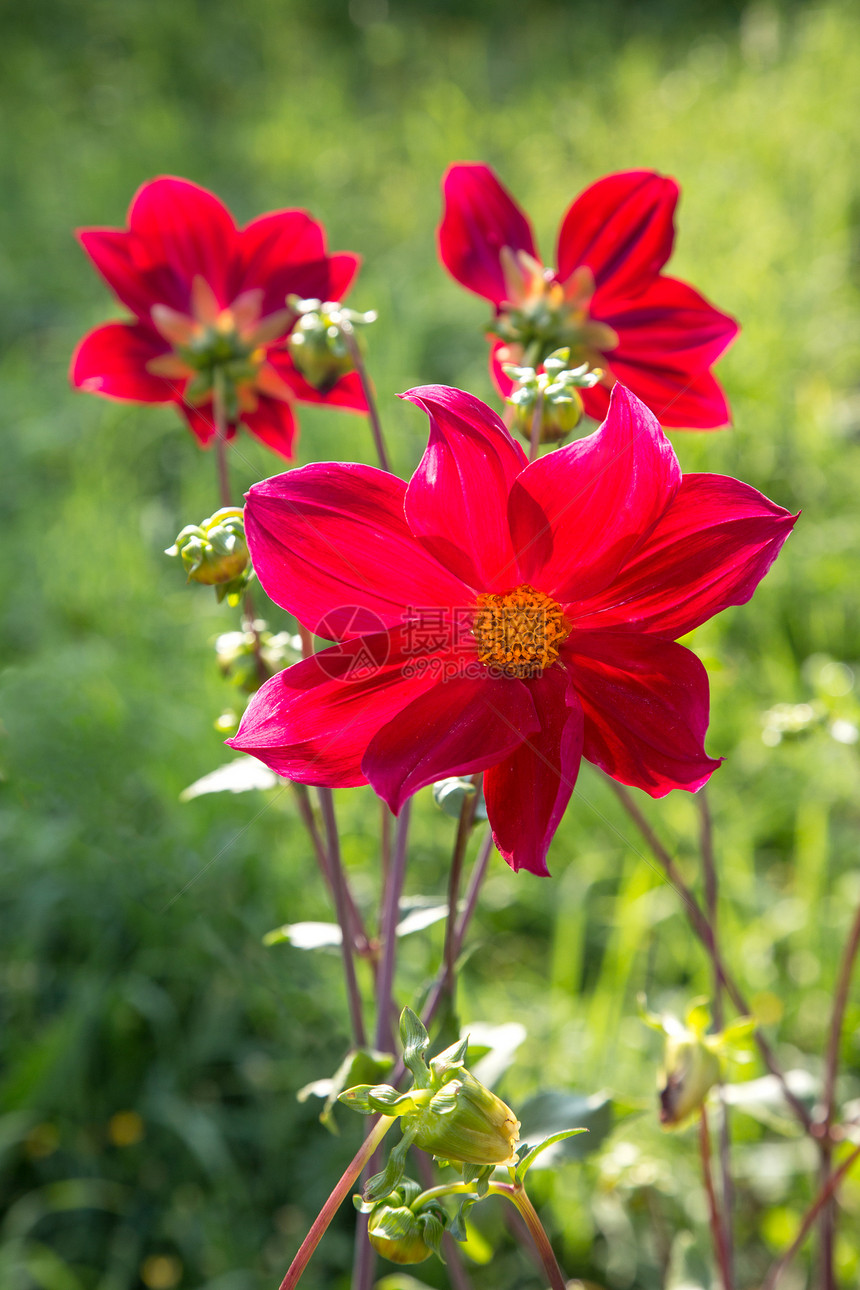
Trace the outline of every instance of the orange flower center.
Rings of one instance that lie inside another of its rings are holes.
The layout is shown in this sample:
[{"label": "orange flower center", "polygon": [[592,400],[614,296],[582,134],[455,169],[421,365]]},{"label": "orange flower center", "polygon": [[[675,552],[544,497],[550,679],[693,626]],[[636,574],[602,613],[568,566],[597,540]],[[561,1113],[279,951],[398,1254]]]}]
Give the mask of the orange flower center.
[{"label": "orange flower center", "polygon": [[480,661],[510,677],[537,677],[557,659],[560,646],[572,631],[560,605],[549,596],[525,583],[504,594],[481,593],[478,597],[473,629]]}]

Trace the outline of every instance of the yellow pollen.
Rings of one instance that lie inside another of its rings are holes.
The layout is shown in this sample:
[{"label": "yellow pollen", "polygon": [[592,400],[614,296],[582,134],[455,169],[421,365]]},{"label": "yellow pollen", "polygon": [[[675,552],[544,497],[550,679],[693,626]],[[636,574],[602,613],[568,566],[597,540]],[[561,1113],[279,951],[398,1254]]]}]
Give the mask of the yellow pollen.
[{"label": "yellow pollen", "polygon": [[549,596],[526,583],[504,594],[481,593],[478,597],[473,629],[481,662],[511,677],[537,676],[557,659],[559,648],[571,631],[560,605]]}]

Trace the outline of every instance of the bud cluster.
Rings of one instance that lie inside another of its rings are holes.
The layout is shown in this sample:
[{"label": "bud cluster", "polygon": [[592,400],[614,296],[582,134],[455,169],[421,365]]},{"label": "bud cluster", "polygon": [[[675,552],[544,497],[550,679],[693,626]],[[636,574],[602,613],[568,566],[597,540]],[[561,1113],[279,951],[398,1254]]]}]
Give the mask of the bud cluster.
[{"label": "bud cluster", "polygon": [[287,297],[287,304],[299,314],[288,340],[291,358],[295,366],[308,383],[323,394],[328,393],[340,378],[355,367],[354,347],[357,343],[354,328],[375,322],[377,315],[373,310],[363,313],[347,308],[338,302],[322,301],[316,298],[302,299],[294,294]]},{"label": "bud cluster", "polygon": [[356,1207],[361,1212],[368,1213],[368,1235],[371,1245],[389,1261],[400,1264],[414,1264],[425,1261],[434,1252],[441,1257],[441,1241],[447,1226],[448,1216],[441,1203],[434,1199],[425,1200],[421,1198],[422,1189],[418,1183],[404,1177],[397,1187],[384,1200],[369,1203],[357,1198]]},{"label": "bud cluster", "polygon": [[563,348],[555,351],[544,360],[540,372],[533,367],[504,364],[504,371],[517,385],[506,401],[514,408],[513,427],[528,440],[531,436],[534,415],[540,415],[540,442],[555,443],[563,440],[575,429],[583,413],[583,403],[577,389],[591,388],[603,378],[603,371],[598,368],[592,369],[588,362],[576,367],[570,368],[570,348]]},{"label": "bud cluster", "polygon": [[252,573],[248,548],[245,538],[243,512],[241,508],[228,507],[220,510],[197,525],[187,525],[179,533],[174,544],[164,553],[181,559],[187,573],[188,580],[216,587],[219,602],[226,597],[230,604],[236,604]]},{"label": "bud cluster", "polygon": [[720,1032],[709,1033],[711,1015],[706,1000],[694,1000],[687,1012],[684,1023],[670,1014],[655,1015],[641,1007],[640,1014],[645,1023],[666,1036],[659,1084],[660,1120],[663,1127],[669,1129],[682,1126],[703,1108],[708,1093],[724,1076],[724,1060],[731,1055],[736,1060],[745,1060],[743,1045],[755,1029],[756,1023],[752,1017],[741,1017]]}]

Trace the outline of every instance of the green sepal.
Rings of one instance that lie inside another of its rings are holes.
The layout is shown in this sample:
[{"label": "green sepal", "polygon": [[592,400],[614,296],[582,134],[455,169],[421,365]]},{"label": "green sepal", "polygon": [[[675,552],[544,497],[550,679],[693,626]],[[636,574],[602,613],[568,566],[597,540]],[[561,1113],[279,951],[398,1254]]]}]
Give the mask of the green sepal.
[{"label": "green sepal", "polygon": [[469,1040],[468,1036],[454,1043],[430,1060],[430,1068],[434,1083],[443,1084],[453,1072],[462,1069],[465,1064]]},{"label": "green sepal", "polygon": [[391,1151],[385,1167],[381,1172],[371,1177],[364,1187],[363,1196],[366,1201],[376,1202],[390,1195],[403,1178],[407,1154],[414,1137],[414,1132],[407,1129],[399,1142]]},{"label": "green sepal", "polygon": [[429,1071],[423,1055],[429,1046],[429,1034],[420,1019],[409,1007],[405,1007],[401,1013],[399,1029],[403,1050],[403,1062],[413,1075],[415,1087],[426,1088],[429,1084]]},{"label": "green sepal", "polygon": [[476,1195],[482,1199],[488,1192],[490,1178],[495,1168],[494,1164],[487,1166],[463,1164],[462,1169],[462,1175],[465,1183],[474,1184]]},{"label": "green sepal", "polygon": [[453,1218],[449,1220],[448,1229],[455,1240],[462,1242],[467,1241],[466,1218],[469,1211],[479,1200],[478,1195],[466,1195],[461,1201]]},{"label": "green sepal", "polygon": [[420,1108],[421,1100],[416,1100],[411,1092],[399,1093],[396,1089],[384,1084],[371,1086],[364,1084],[345,1090],[338,1095],[338,1100],[350,1108],[366,1115],[379,1114],[398,1116],[414,1112]]},{"label": "green sepal", "polygon": [[423,1230],[422,1234],[425,1241],[444,1265],[445,1261],[442,1251],[441,1246],[446,1227],[434,1214],[427,1213],[420,1216]]}]

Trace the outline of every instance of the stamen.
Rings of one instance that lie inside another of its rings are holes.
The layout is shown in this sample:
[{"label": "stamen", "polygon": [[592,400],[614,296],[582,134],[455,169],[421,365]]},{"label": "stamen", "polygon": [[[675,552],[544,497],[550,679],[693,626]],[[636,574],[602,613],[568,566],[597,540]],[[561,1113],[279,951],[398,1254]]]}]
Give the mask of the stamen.
[{"label": "stamen", "polygon": [[473,629],[480,661],[510,677],[538,676],[558,658],[559,647],[572,631],[560,605],[549,596],[526,583],[505,594],[481,593],[478,597]]}]

